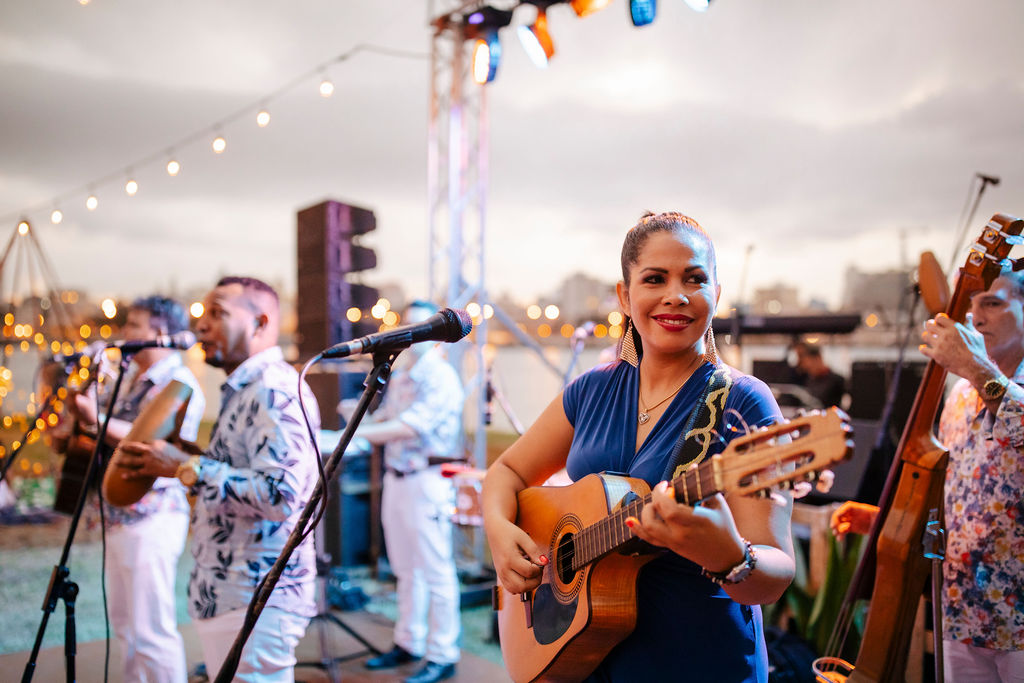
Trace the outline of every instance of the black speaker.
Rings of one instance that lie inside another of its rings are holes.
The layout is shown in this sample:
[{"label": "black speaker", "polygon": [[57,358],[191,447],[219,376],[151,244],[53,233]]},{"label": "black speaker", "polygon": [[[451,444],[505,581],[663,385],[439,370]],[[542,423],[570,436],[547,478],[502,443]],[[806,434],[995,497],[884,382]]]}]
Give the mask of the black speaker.
[{"label": "black speaker", "polygon": [[[373,250],[358,243],[362,236],[376,229],[376,220],[372,211],[335,201],[326,201],[299,211],[297,215],[297,330],[296,339],[301,359],[305,360],[329,346],[377,331],[378,325],[367,312],[377,300],[378,292],[375,288],[353,281],[361,272],[376,267],[376,256]],[[341,398],[348,397],[345,384],[340,384],[338,375],[326,374],[309,377],[309,384],[321,408],[322,426],[326,429],[339,429],[340,422],[334,408]]]},{"label": "black speaker", "polygon": [[328,484],[329,500],[323,521],[323,551],[330,555],[330,566],[349,567],[369,564],[370,532],[370,454],[343,457],[341,476],[334,477]]},{"label": "black speaker", "polygon": [[[849,413],[852,418],[868,420],[879,420],[882,416],[889,386],[893,379],[896,368],[896,362],[858,361],[851,365],[850,394],[851,400]],[[895,399],[890,427],[901,433],[907,419],[923,377],[927,363],[920,361],[906,361],[903,367]]]}]

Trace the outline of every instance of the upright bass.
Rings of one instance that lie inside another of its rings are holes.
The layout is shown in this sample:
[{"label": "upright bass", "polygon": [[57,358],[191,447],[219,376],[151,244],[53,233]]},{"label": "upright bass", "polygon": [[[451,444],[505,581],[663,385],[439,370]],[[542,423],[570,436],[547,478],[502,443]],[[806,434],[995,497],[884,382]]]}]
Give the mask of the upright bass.
[{"label": "upright bass", "polygon": [[[935,437],[933,428],[942,400],[947,371],[934,361],[928,362],[879,502],[880,511],[872,528],[866,552],[852,581],[833,634],[833,654],[839,653],[853,617],[855,602],[870,595],[870,605],[858,655],[853,666],[835,657],[824,657],[816,667],[819,679],[837,681],[846,679],[855,683],[903,681],[917,605],[931,572],[931,561],[926,555],[923,544],[928,523],[942,518],[943,490],[948,451]],[[986,225],[960,271],[945,314],[955,321],[964,322],[973,295],[987,290],[1000,273],[1012,245],[1020,243],[1024,220],[998,213]]]}]

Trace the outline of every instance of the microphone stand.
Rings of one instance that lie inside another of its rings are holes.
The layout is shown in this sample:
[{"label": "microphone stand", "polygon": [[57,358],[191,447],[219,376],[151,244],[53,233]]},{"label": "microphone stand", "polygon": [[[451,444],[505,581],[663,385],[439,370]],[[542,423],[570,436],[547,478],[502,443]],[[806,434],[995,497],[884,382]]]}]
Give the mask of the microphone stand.
[{"label": "microphone stand", "polygon": [[584,337],[579,337],[573,336],[570,346],[572,351],[572,355],[567,368],[563,376],[563,386],[567,385],[572,378],[572,375],[581,353],[584,347]]},{"label": "microphone stand", "polygon": [[120,361],[118,374],[107,405],[106,414],[99,429],[94,447],[75,508],[59,562],[54,567],[42,606],[43,614],[29,659],[23,672],[22,683],[28,683],[33,677],[40,648],[50,614],[55,610],[58,600],[64,600],[66,613],[65,636],[66,681],[76,681],[75,668],[76,645],[75,604],[79,590],[78,584],[69,580],[70,570],[67,565],[71,546],[94,478],[99,467],[100,453],[130,356],[123,353]]},{"label": "microphone stand", "polygon": [[[384,349],[373,352],[373,366],[364,383],[365,388],[335,450],[324,467],[325,478],[319,481],[301,513],[298,522],[288,538],[277,560],[260,583],[249,604],[242,627],[235,640],[215,679],[215,683],[230,683],[239,665],[242,650],[290,557],[306,535],[306,527],[326,493],[326,486],[339,470],[344,452],[371,403],[386,385],[390,378],[392,362],[408,344],[397,348]],[[345,629],[368,647],[373,647],[350,629]]]}]

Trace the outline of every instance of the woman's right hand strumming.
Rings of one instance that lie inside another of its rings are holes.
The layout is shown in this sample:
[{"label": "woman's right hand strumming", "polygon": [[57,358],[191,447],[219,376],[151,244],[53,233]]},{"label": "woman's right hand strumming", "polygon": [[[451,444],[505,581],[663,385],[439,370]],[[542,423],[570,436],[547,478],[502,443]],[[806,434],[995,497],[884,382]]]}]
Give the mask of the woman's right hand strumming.
[{"label": "woman's right hand strumming", "polygon": [[499,520],[487,525],[488,539],[492,556],[492,560],[498,579],[504,588],[511,593],[518,594],[534,589],[540,584],[543,567],[548,564],[549,558],[543,554],[543,549],[536,545],[527,533],[508,520]]}]

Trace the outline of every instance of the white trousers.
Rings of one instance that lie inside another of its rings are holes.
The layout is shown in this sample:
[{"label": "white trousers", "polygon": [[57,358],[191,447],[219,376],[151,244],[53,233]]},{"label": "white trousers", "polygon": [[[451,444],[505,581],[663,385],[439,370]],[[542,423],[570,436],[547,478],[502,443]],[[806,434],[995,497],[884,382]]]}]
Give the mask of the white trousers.
[{"label": "white trousers", "polygon": [[[237,670],[232,680],[250,683],[294,683],[295,648],[304,634],[309,621],[309,617],[301,617],[276,607],[264,607],[253,630],[244,646]],[[199,638],[209,679],[213,682],[243,625],[246,609],[239,609],[208,619],[195,620],[194,624]]]},{"label": "white trousers", "polygon": [[124,680],[135,682],[183,683],[187,678],[185,652],[182,638],[177,628],[174,589],[177,564],[185,544],[189,522],[187,513],[157,513],[133,524],[115,527],[106,533],[106,579],[110,621],[121,648]]},{"label": "white trousers", "polygon": [[1004,651],[972,646],[956,641],[943,640],[943,655],[945,680],[951,683],[1024,683],[1024,651]]},{"label": "white trousers", "polygon": [[451,481],[441,476],[438,468],[429,468],[423,471],[399,477],[389,471],[385,476],[382,498],[382,522],[390,566],[397,579],[397,593],[399,613],[394,632],[394,642],[409,652],[442,664],[453,663],[459,660],[458,638],[460,633],[459,588],[453,554],[451,517],[454,494]]}]

